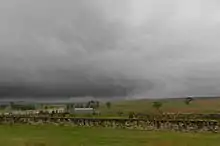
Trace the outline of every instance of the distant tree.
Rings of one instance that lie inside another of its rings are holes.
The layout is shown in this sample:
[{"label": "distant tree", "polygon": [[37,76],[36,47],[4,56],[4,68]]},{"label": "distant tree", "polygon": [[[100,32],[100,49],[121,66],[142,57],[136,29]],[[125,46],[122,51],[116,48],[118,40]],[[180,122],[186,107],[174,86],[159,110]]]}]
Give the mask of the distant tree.
[{"label": "distant tree", "polygon": [[89,104],[90,106],[88,107],[92,108],[95,108],[96,107],[95,103],[96,102],[92,100],[88,103],[91,103]]},{"label": "distant tree", "polygon": [[95,108],[93,109],[99,108],[99,102],[98,101],[94,101],[93,100],[89,101],[86,105],[87,108]]},{"label": "distant tree", "polygon": [[54,109],[51,113],[52,117],[55,113],[55,112]]},{"label": "distant tree", "polygon": [[191,97],[187,97],[184,102],[185,102],[186,105],[189,105],[193,100],[193,98]]},{"label": "distant tree", "polygon": [[153,105],[152,105],[155,109],[160,110],[161,106],[162,108],[162,103],[157,101],[158,102],[153,102]]},{"label": "distant tree", "polygon": [[111,107],[111,102],[106,102],[106,105],[109,110]]},{"label": "distant tree", "polygon": [[46,106],[43,108],[47,110],[48,108],[48,106]]},{"label": "distant tree", "polygon": [[133,119],[135,117],[135,113],[134,112],[130,112],[129,115],[129,119]]}]

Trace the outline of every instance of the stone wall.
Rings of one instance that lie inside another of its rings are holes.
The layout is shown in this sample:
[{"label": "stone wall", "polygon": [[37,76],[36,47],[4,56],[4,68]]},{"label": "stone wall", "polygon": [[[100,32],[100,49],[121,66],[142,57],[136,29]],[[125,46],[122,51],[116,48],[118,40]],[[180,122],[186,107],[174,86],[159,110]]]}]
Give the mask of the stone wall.
[{"label": "stone wall", "polygon": [[77,118],[63,117],[41,116],[0,116],[0,124],[29,124],[33,125],[44,124],[65,125],[77,126],[82,127],[101,127],[116,128],[129,129],[150,130],[180,131],[185,132],[220,132],[219,126],[220,122],[216,120],[165,120],[161,120],[133,119],[129,119],[123,118],[125,119],[119,118],[121,119],[105,118]]}]

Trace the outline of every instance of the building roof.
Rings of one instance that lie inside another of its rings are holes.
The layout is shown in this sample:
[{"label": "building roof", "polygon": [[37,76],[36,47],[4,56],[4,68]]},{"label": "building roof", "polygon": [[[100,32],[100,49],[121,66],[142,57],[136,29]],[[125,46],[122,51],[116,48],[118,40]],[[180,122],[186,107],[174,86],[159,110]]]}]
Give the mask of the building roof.
[{"label": "building roof", "polygon": [[75,111],[86,111],[95,110],[93,108],[74,108]]}]

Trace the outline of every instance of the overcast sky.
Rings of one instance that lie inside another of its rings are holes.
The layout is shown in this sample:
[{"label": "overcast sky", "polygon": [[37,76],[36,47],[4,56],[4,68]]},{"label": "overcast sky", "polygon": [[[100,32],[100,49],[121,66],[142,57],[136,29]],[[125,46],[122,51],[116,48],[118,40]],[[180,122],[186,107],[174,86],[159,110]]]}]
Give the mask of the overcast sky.
[{"label": "overcast sky", "polygon": [[114,97],[121,96],[125,97],[142,98],[178,97],[190,95],[220,95],[220,0],[0,0],[0,95],[5,96],[27,95],[40,96],[87,96]]}]

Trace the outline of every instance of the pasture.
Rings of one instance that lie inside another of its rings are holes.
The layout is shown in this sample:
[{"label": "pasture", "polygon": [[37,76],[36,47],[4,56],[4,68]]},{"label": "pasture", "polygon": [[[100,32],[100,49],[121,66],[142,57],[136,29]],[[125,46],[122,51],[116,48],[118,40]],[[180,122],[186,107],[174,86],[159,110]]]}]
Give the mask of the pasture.
[{"label": "pasture", "polygon": [[[93,115],[89,113],[87,114],[78,114],[74,116],[81,117],[111,117],[113,118],[128,117],[129,113],[134,112],[134,113],[153,114],[157,114],[158,110],[153,107],[153,103],[155,102],[159,102],[163,105],[160,107],[160,111],[166,113],[186,113],[205,114],[210,113],[214,114],[216,113],[220,113],[220,98],[216,97],[217,98],[194,98],[192,102],[189,103],[191,104],[186,104],[184,98],[180,99],[176,98],[177,99],[167,99],[155,100],[151,99],[135,100],[131,100],[117,101],[111,102],[111,106],[109,107],[108,108],[107,103],[103,102],[100,102],[99,106],[95,108],[100,114],[96,115]],[[3,107],[4,108],[0,108],[0,113],[8,112],[12,111],[10,109]],[[78,104],[73,102],[72,102],[70,103],[60,103],[60,106],[66,106],[66,104]],[[49,108],[54,104],[46,105],[48,104],[43,104],[45,107]],[[13,109],[16,111],[20,111],[21,110]],[[41,107],[40,109],[36,109],[38,110],[42,109]],[[48,109],[46,110],[50,110],[52,109]]]},{"label": "pasture", "polygon": [[[47,118],[43,118],[43,121],[36,125],[39,121],[39,118],[27,117],[28,121],[21,123],[25,118],[10,116],[7,118],[3,116],[1,120],[4,124],[0,125],[0,145],[9,146],[198,146],[216,146],[220,145],[220,133],[206,132],[205,128],[213,128],[213,125],[206,126],[201,130],[194,130],[186,132],[182,130],[188,126],[189,129],[193,127],[196,128],[201,128],[201,122],[192,122],[190,125],[188,120],[185,124],[189,123],[189,125],[183,126],[184,121],[171,122],[170,124],[166,122],[152,123],[146,122],[148,123],[139,122],[138,126],[145,125],[146,130],[140,130],[139,128],[129,129],[123,128],[127,126],[119,121],[118,126],[122,128],[114,128],[114,126],[106,126],[106,124],[93,122],[86,122],[82,119],[76,123],[77,119],[64,122],[65,121],[60,121],[48,114]],[[134,100],[130,101],[112,102],[109,108],[105,103],[101,103],[97,110],[100,111],[101,115],[76,115],[84,117],[91,116],[95,117],[96,121],[101,120],[98,118],[106,118],[108,124],[108,118],[112,119],[113,117],[118,118],[128,117],[130,112],[141,113],[151,113],[157,115],[159,110],[152,106],[155,100]],[[220,113],[220,98],[213,98],[207,99],[194,99],[190,104],[186,104],[183,99],[172,99],[156,100],[161,103],[160,111],[168,113]],[[75,126],[69,126],[76,121]],[[130,124],[135,127],[136,122]],[[89,126],[86,124],[92,124],[94,126]],[[53,124],[55,123],[59,124],[56,126]],[[153,127],[153,130],[148,130]],[[167,128],[163,126],[169,126]],[[174,130],[176,126],[177,130]],[[194,126],[191,124],[194,123]],[[27,125],[32,124],[34,125]]]},{"label": "pasture", "polygon": [[162,103],[161,111],[168,113],[178,113],[176,112],[183,113],[220,113],[220,98],[195,98],[189,105],[185,104],[184,99],[173,99],[153,100],[145,100],[147,99],[139,100],[124,101],[116,102],[112,103],[112,105],[110,109],[109,109],[103,104],[102,103],[99,109],[102,114],[103,115],[114,116],[119,115],[116,113],[120,112],[124,113],[126,116],[129,112],[144,113],[155,113],[158,111],[153,108],[152,104],[154,101],[158,101]]},{"label": "pasture", "polygon": [[195,134],[191,133],[163,132],[154,132],[134,130],[129,130],[101,128],[91,128],[58,126],[46,125],[39,126],[17,125],[9,126],[3,125],[5,126],[0,126],[0,145],[9,146],[198,146],[216,146],[220,145],[220,134],[200,133]]}]

